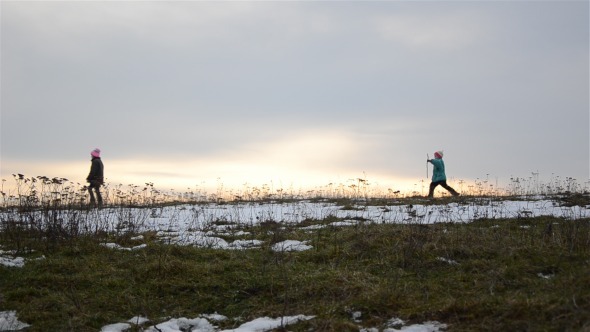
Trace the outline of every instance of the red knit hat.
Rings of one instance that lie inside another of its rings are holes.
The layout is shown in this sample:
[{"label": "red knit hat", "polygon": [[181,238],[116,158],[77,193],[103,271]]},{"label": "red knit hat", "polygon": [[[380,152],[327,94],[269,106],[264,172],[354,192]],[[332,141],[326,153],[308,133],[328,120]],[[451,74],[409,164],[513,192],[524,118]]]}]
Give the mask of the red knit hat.
[{"label": "red knit hat", "polygon": [[441,151],[436,151],[434,154],[435,158],[440,159],[444,158],[443,157],[443,152]]}]

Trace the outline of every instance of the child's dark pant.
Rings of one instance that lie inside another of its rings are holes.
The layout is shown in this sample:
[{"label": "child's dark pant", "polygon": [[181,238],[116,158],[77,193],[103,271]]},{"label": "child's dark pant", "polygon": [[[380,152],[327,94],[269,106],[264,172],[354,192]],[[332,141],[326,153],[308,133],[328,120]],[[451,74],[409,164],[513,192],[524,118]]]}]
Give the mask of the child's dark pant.
[{"label": "child's dark pant", "polygon": [[[90,205],[96,205],[97,201],[99,206],[102,206],[103,202],[102,196],[100,192],[100,184],[90,184],[88,188],[89,193],[90,197]],[[96,198],[95,196],[96,193]]]},{"label": "child's dark pant", "polygon": [[458,196],[460,194],[457,192],[444,181],[437,181],[435,182],[431,182],[430,186],[429,193],[428,197],[433,197],[434,191],[437,186],[440,185],[448,191],[454,196]]}]

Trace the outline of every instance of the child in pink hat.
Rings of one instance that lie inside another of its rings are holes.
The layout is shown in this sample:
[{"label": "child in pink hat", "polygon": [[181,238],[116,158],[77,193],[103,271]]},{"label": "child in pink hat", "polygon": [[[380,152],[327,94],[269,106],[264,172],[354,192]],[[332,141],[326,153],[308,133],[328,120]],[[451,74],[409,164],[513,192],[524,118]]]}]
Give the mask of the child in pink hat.
[{"label": "child in pink hat", "polygon": [[98,207],[102,206],[103,202],[102,196],[100,192],[100,187],[104,182],[104,167],[100,156],[101,150],[98,148],[96,148],[89,153],[92,155],[90,172],[86,180],[89,184],[88,189],[90,197],[90,204],[95,207],[98,203]]},{"label": "child in pink hat", "polygon": [[427,160],[429,162],[434,166],[433,172],[432,181],[430,185],[428,197],[431,198],[433,197],[434,191],[437,186],[440,185],[447,190],[454,196],[459,196],[459,193],[457,192],[451,187],[446,183],[445,165],[442,159],[443,157],[443,151],[436,151],[434,154],[435,158]]},{"label": "child in pink hat", "polygon": [[100,154],[101,150],[99,148],[95,148],[92,152],[91,150],[91,156],[95,158],[100,158]]}]

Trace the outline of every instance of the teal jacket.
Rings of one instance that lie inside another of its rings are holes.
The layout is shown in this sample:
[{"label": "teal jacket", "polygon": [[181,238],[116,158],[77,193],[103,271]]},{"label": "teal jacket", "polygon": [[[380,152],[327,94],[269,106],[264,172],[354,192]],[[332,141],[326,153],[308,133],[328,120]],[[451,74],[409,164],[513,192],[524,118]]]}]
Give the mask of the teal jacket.
[{"label": "teal jacket", "polygon": [[431,158],[430,163],[432,163],[434,167],[433,171],[432,182],[446,181],[445,167],[444,163],[442,159],[432,159]]}]

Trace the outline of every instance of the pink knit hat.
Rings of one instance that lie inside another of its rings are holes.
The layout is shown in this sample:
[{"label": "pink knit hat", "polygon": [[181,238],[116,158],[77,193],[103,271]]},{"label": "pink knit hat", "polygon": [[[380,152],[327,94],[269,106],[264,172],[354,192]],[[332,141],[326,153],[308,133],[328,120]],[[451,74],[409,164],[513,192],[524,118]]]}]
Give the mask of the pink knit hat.
[{"label": "pink knit hat", "polygon": [[100,158],[100,156],[101,150],[99,148],[95,148],[92,152],[91,150],[91,156],[93,157]]},{"label": "pink knit hat", "polygon": [[443,157],[443,152],[441,151],[436,151],[434,154],[435,158],[440,159],[444,158]]}]

